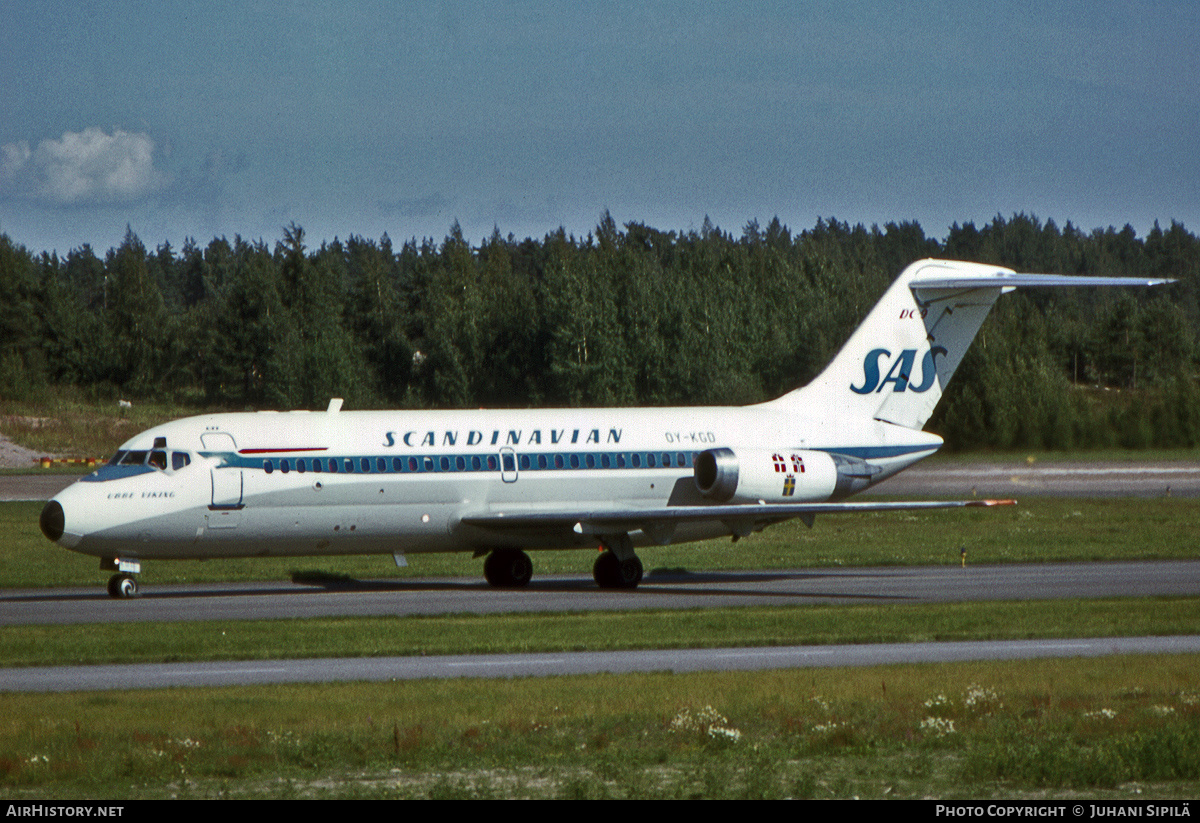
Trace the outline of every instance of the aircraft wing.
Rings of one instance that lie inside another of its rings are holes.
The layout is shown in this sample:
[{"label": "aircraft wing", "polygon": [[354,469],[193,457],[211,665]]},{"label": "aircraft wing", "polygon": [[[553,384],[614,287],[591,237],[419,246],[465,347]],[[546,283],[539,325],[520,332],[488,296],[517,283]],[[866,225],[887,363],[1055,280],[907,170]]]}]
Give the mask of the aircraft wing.
[{"label": "aircraft wing", "polygon": [[770,525],[799,517],[810,526],[816,514],[1002,506],[1016,504],[1016,500],[970,500],[965,501],[835,502],[809,503],[678,506],[641,509],[636,508],[562,511],[499,511],[462,517],[461,523],[489,531],[514,534],[547,534],[568,531],[578,535],[610,535],[641,531],[662,544],[669,543],[674,527],[681,524],[717,521],[724,523],[733,534],[744,536]]}]

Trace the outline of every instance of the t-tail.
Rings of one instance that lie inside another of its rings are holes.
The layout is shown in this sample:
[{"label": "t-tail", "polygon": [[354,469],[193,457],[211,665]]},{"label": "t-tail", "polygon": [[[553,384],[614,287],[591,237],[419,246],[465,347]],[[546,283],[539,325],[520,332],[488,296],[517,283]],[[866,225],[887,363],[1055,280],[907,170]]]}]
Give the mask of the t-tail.
[{"label": "t-tail", "polygon": [[1172,281],[1164,280],[1018,273],[1010,269],[976,263],[927,259],[909,265],[890,287],[824,371],[809,384],[778,399],[773,404],[816,410],[845,419],[873,419],[919,430],[925,425],[990,309],[1000,295],[1019,287],[1148,286]]}]

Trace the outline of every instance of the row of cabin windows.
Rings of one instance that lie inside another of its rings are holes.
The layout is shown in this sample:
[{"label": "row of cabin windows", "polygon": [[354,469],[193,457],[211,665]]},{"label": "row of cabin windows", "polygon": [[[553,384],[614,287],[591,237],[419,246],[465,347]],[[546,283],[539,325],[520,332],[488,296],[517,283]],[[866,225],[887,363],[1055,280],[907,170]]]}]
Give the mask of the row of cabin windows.
[{"label": "row of cabin windows", "polygon": [[[263,470],[270,475],[277,467],[283,474],[294,470],[299,472],[388,473],[495,471],[499,470],[499,458],[496,454],[478,455],[393,457],[332,458],[264,459]],[[690,468],[695,455],[683,452],[663,453],[568,453],[503,455],[504,471],[513,471],[518,463],[521,471],[536,470],[654,468]]]}]

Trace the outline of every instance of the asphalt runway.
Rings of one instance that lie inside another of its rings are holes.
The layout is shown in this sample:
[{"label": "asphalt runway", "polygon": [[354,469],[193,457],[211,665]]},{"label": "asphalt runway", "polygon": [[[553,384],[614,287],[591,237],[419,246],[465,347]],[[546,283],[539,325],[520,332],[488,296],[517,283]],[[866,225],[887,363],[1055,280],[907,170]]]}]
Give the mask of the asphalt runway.
[{"label": "asphalt runway", "polygon": [[919,464],[872,488],[870,493],[899,497],[969,498],[974,496],[992,498],[1019,498],[1023,496],[1100,497],[1200,497],[1200,464],[1188,461],[1118,462],[1051,461],[958,463],[952,460],[939,461]]},{"label": "asphalt runway", "polygon": [[649,574],[636,591],[600,590],[589,575],[536,576],[530,585],[520,590],[494,589],[478,578],[333,580],[324,586],[290,581],[144,587],[142,596],[132,600],[109,599],[101,582],[92,588],[13,590],[0,593],[0,626],[270,619],[321,617],[574,612],[866,603],[882,604],[1083,598],[1200,595],[1200,560],[1180,561],[908,567],[840,568],[765,571]]},{"label": "asphalt runway", "polygon": [[1099,656],[1118,654],[1200,653],[1199,636],[1035,640],[742,648],[413,657],[349,658],[32,668],[0,670],[0,691],[32,691],[43,692],[254,685],[474,677],[491,678],[646,672],[745,671],[790,668],[831,667]]}]

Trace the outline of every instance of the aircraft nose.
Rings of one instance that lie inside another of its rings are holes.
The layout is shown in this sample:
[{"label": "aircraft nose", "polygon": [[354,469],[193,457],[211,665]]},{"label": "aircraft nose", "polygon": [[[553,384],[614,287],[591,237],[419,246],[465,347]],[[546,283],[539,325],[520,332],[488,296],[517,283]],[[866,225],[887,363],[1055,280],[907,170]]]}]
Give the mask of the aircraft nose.
[{"label": "aircraft nose", "polygon": [[65,528],[65,513],[60,503],[55,500],[50,500],[41,512],[39,523],[42,533],[51,541],[56,543],[62,538]]}]

